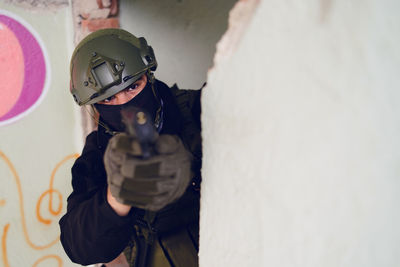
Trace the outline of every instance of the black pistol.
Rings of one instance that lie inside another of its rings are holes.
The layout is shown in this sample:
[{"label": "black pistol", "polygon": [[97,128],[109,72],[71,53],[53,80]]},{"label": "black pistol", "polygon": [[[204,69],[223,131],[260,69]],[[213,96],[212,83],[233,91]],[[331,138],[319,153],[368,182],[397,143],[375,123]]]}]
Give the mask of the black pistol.
[{"label": "black pistol", "polygon": [[154,144],[158,137],[158,133],[151,118],[150,114],[142,109],[134,107],[129,107],[121,110],[122,121],[125,126],[125,132],[129,135],[135,138],[138,142],[140,146],[142,158],[146,159],[150,157],[154,154]]}]

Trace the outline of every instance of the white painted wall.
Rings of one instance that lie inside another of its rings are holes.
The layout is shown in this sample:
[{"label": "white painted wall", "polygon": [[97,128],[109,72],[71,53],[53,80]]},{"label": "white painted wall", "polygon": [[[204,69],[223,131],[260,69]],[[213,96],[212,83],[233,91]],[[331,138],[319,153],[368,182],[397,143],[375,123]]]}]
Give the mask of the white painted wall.
[{"label": "white painted wall", "polygon": [[176,82],[180,88],[191,89],[198,89],[202,87],[207,78],[207,71],[213,64],[212,60],[215,53],[215,45],[227,28],[227,20],[229,11],[237,0],[226,0],[222,1],[204,0],[200,1],[194,0],[158,0],[154,1],[138,0],[133,1],[127,0],[120,0],[120,20],[121,28],[128,30],[137,36],[144,36],[148,42],[154,49],[159,66],[156,72],[156,77],[171,86]]},{"label": "white painted wall", "polygon": [[[57,266],[77,266],[68,259],[58,240],[59,234],[58,220],[66,211],[66,197],[72,192],[70,171],[73,161],[69,156],[81,151],[81,130],[74,114],[77,109],[69,93],[69,59],[73,49],[72,32],[72,18],[69,8],[64,5],[61,9],[37,9],[33,12],[26,8],[19,7],[0,1],[0,10],[9,12],[27,22],[39,35],[47,51],[50,70],[48,78],[49,85],[48,90],[40,104],[30,113],[15,122],[0,126],[0,226],[1,244],[0,265],[5,267],[28,266],[52,267]],[[53,191],[52,198],[52,208],[49,208],[50,200],[48,192],[52,187]],[[47,225],[43,220],[49,220]]]},{"label": "white painted wall", "polygon": [[[219,62],[209,73],[202,100],[203,112],[204,163],[201,206],[200,267],[241,266],[282,266],[333,267],[400,266],[400,76],[400,2],[393,0],[348,1],[340,0],[314,0],[306,2],[271,0],[261,0],[253,18],[232,53],[232,46],[235,42],[235,30],[225,37],[217,56]],[[240,1],[236,15],[257,0]],[[247,15],[236,16],[236,25]]]}]

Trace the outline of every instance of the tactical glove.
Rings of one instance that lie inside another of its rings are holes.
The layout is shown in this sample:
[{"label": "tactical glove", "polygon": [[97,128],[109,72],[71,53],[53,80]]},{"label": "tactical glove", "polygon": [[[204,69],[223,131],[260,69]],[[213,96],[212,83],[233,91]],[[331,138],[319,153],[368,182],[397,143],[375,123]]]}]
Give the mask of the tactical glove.
[{"label": "tactical glove", "polygon": [[155,154],[145,160],[141,156],[141,152],[140,145],[136,139],[128,135],[122,133],[111,138],[107,147],[104,157],[104,161],[107,174],[108,184],[112,195],[120,203],[152,211],[158,211],[168,204],[173,202],[183,195],[191,179],[191,155],[185,148],[179,137],[171,135],[160,135],[154,146]]}]

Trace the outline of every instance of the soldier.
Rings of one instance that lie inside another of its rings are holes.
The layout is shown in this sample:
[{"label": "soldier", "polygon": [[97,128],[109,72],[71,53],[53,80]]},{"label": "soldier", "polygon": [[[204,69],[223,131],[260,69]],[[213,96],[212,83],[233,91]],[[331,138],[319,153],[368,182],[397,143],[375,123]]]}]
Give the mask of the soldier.
[{"label": "soldier", "polygon": [[[153,50],[143,37],[138,38],[126,31],[119,29],[105,29],[94,32],[81,41],[72,55],[70,69],[71,78],[70,89],[75,101],[81,106],[86,105],[91,108],[91,113],[98,124],[98,128],[87,136],[83,151],[72,167],[72,181],[73,191],[68,198],[67,213],[60,219],[61,241],[67,254],[73,262],[85,265],[110,262],[119,256],[129,266],[141,267],[146,266],[198,266],[198,241],[199,191],[201,160],[200,113],[200,90],[180,90],[175,86],[171,88],[155,78],[153,73],[158,66]],[[136,108],[131,117],[124,115],[131,107]],[[137,119],[140,114],[146,119],[144,123]],[[143,125],[152,126],[141,131]],[[147,147],[142,141],[147,139]]]}]

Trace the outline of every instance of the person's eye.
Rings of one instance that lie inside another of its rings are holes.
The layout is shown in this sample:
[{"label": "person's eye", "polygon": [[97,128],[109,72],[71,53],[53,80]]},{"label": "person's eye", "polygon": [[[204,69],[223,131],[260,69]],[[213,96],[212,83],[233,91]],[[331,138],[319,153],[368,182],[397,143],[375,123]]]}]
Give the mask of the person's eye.
[{"label": "person's eye", "polygon": [[133,84],[133,85],[127,88],[128,93],[130,91],[132,91],[138,88],[139,85],[137,84]]},{"label": "person's eye", "polygon": [[108,103],[112,101],[115,97],[116,96],[111,96],[103,100],[105,102],[103,103]]}]

